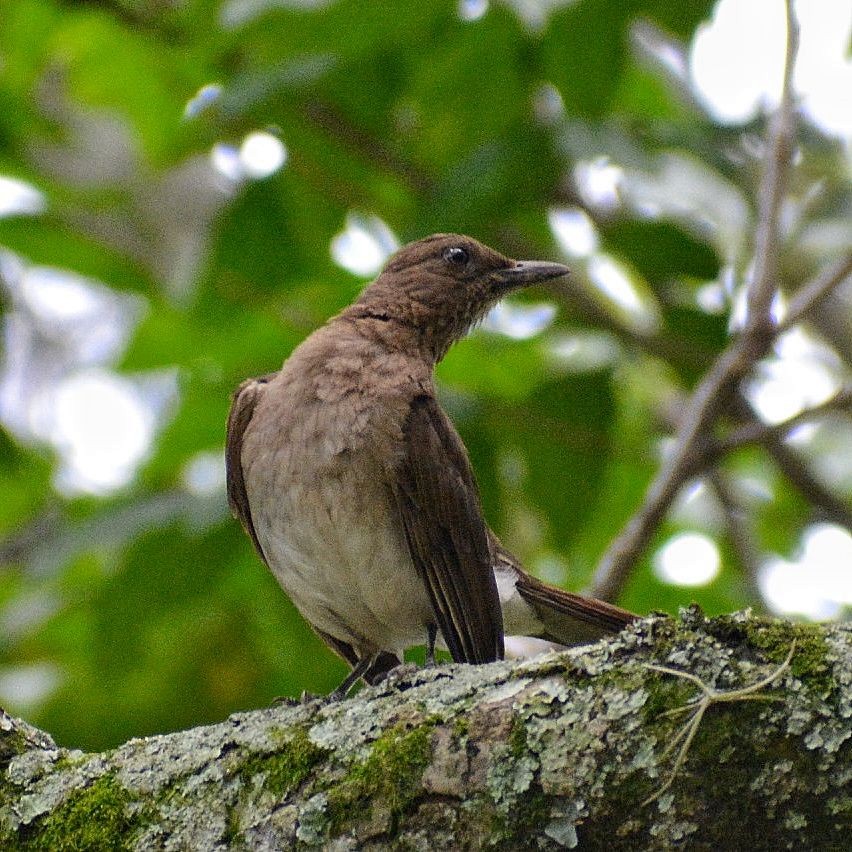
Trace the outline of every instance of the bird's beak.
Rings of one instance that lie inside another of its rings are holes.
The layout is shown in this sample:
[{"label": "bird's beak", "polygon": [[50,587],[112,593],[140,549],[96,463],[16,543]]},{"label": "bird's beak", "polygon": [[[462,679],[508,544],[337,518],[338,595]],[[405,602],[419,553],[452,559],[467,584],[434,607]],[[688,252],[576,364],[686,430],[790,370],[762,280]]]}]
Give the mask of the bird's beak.
[{"label": "bird's beak", "polygon": [[563,276],[569,274],[569,268],[559,263],[540,261],[516,261],[513,266],[500,270],[495,273],[498,282],[507,289],[525,286]]}]

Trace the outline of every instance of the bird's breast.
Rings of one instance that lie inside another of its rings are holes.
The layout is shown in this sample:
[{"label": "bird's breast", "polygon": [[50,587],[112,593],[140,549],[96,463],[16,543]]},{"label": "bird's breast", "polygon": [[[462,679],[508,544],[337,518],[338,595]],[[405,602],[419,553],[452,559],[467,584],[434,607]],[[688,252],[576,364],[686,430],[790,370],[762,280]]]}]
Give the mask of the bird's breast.
[{"label": "bird's breast", "polygon": [[381,447],[393,438],[393,417],[360,398],[349,400],[345,394],[333,399],[286,400],[286,394],[277,394],[278,411],[262,418],[266,435],[247,430],[243,459],[247,495],[258,539],[271,570],[304,617],[318,629],[354,645],[363,654],[379,649],[398,650],[423,641],[431,613],[426,591],[414,568],[392,498],[388,468],[391,451]]}]

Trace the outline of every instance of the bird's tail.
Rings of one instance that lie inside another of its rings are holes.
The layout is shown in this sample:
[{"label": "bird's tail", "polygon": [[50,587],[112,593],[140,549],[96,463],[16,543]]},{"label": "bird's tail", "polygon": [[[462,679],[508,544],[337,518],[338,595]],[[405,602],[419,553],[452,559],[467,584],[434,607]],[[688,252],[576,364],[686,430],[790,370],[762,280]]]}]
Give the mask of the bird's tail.
[{"label": "bird's tail", "polygon": [[545,583],[523,572],[519,576],[515,586],[521,596],[533,610],[543,626],[540,638],[566,645],[588,642],[618,632],[638,618],[635,614],[604,601],[571,593]]},{"label": "bird's tail", "polygon": [[572,593],[546,583],[526,573],[512,554],[493,538],[492,545],[504,619],[507,634],[532,636],[565,645],[579,644],[596,640],[606,635],[617,633],[640,616],[601,600]]}]

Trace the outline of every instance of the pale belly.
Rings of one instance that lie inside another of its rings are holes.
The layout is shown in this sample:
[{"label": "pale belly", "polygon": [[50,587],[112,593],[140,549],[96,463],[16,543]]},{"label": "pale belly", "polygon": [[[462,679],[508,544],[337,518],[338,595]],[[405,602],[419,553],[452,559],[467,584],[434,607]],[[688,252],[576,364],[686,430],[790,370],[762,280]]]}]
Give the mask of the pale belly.
[{"label": "pale belly", "polygon": [[351,466],[340,465],[333,475],[288,477],[264,484],[280,497],[272,507],[265,501],[267,511],[255,511],[254,507],[262,503],[251,495],[260,483],[247,482],[254,523],[262,549],[276,578],[304,617],[317,629],[352,644],[360,656],[387,649],[401,655],[405,648],[425,643],[428,624],[433,620],[426,590],[414,567],[402,533],[396,523],[389,497],[378,483],[356,476]]}]

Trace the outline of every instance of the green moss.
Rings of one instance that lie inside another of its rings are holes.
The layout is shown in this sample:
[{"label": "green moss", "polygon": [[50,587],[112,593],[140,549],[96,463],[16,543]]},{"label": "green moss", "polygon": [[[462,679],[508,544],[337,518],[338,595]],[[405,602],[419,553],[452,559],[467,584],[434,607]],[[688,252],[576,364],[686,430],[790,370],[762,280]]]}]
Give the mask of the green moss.
[{"label": "green moss", "polygon": [[453,722],[453,734],[457,740],[461,740],[467,737],[469,733],[470,722],[468,717],[464,716],[458,716]]},{"label": "green moss", "polygon": [[254,754],[240,768],[240,775],[247,780],[261,773],[265,774],[263,785],[265,789],[282,799],[298,788],[311,772],[326,756],[326,750],[314,744],[310,739],[306,730],[297,728],[283,743],[279,751],[269,754]]},{"label": "green moss", "polygon": [[242,838],[240,827],[240,821],[236,808],[230,807],[227,813],[228,819],[225,832],[224,840],[225,848],[230,849],[238,845]]},{"label": "green moss", "polygon": [[13,758],[18,755],[23,753],[32,748],[32,743],[28,740],[24,731],[14,727],[13,730],[0,732],[0,769],[5,769]]},{"label": "green moss", "polygon": [[53,765],[53,771],[61,771],[75,768],[85,763],[92,758],[90,755],[78,753],[72,755],[66,752],[59,756]]},{"label": "green moss", "polygon": [[471,792],[470,796],[459,805],[458,818],[451,828],[459,849],[499,849],[494,832],[496,825],[502,825],[498,820],[498,813],[493,801],[487,794]]},{"label": "green moss", "polygon": [[[650,624],[649,637],[653,643],[655,655],[658,659],[665,659],[677,642],[683,628],[676,619],[665,613],[656,612],[652,614],[660,617]],[[693,615],[692,609],[687,611],[689,618]]]},{"label": "green moss", "polygon": [[508,812],[494,811],[493,837],[499,838],[499,844],[502,848],[516,850],[530,847],[530,838],[535,837],[549,821],[551,805],[550,799],[537,785],[520,795]]},{"label": "green moss", "polygon": [[829,649],[820,626],[815,624],[797,623],[771,618],[752,618],[745,620],[730,616],[718,616],[708,621],[706,626],[707,632],[729,645],[745,644],[758,649],[771,661],[780,664],[786,659],[794,639],[796,646],[790,667],[792,673],[803,681],[807,688],[814,689],[824,695],[830,694],[837,686],[827,660]]},{"label": "green moss", "polygon": [[[668,717],[663,715],[676,708],[684,706],[696,696],[696,686],[685,680],[653,672],[648,672],[648,677],[642,684],[648,696],[640,711],[646,724],[652,725],[659,722],[667,728],[677,728],[680,721],[679,717]],[[622,688],[626,687],[622,681]]]},{"label": "green moss", "polygon": [[134,799],[131,793],[121,786],[112,774],[106,774],[97,779],[91,786],[76,790],[58,807],[49,815],[32,826],[22,829],[18,839],[19,848],[49,852],[82,852],[86,850],[102,850],[107,851],[132,849],[131,837],[140,822],[139,815],[129,813],[128,806]]},{"label": "green moss", "polygon": [[527,755],[528,751],[527,733],[526,732],[525,721],[519,717],[515,716],[512,720],[512,725],[508,740],[509,749],[513,758],[518,759]]},{"label": "green moss", "polygon": [[[702,780],[707,790],[718,784],[721,791],[731,789],[737,778],[750,778],[766,759],[765,748],[756,748],[744,734],[758,724],[765,707],[763,702],[756,700],[711,705],[703,716],[695,736],[691,742],[685,765],[713,767],[713,772]],[[688,714],[681,714],[672,733],[678,732],[688,722]],[[673,766],[674,760],[673,755],[668,764]]]},{"label": "green moss", "polygon": [[841,795],[828,799],[827,804],[827,813],[834,817],[843,817],[848,820],[852,820],[852,796]]},{"label": "green moss", "polygon": [[836,688],[836,683],[831,673],[831,668],[827,661],[829,650],[821,628],[817,625],[772,620],[755,624],[750,631],[751,642],[764,651],[768,659],[780,664],[788,655],[792,640],[797,644],[790,665],[791,672],[810,686],[827,695]]},{"label": "green moss", "polygon": [[365,808],[371,807],[373,800],[379,801],[388,809],[391,820],[391,834],[395,831],[398,820],[419,793],[422,774],[431,759],[432,749],[431,741],[435,723],[430,720],[409,731],[404,724],[396,725],[376,741],[368,758],[361,763],[352,766],[344,779],[327,793],[330,830],[334,835],[344,826],[362,819]]}]

